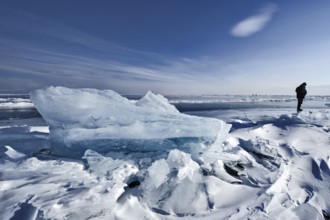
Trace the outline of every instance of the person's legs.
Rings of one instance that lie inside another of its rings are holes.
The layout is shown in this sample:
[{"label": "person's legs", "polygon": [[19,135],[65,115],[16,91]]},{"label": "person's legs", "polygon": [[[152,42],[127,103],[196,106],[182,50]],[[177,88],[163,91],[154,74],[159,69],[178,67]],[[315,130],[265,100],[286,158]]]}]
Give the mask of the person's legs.
[{"label": "person's legs", "polygon": [[298,111],[302,111],[301,106],[303,102],[303,99],[298,99],[297,110]]}]

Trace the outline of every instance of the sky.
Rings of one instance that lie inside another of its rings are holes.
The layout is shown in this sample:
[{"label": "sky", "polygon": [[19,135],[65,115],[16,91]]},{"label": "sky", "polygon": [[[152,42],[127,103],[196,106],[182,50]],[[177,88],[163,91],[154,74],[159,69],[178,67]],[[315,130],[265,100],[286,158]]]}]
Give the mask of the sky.
[{"label": "sky", "polygon": [[33,0],[26,1],[12,0],[0,0],[0,93],[27,93],[35,89],[53,85],[80,88],[110,89],[123,94],[144,94],[149,90],[166,95],[244,94],[294,95],[295,87],[306,81],[308,94],[319,95],[330,95],[330,0],[281,0],[277,1],[251,0]]}]

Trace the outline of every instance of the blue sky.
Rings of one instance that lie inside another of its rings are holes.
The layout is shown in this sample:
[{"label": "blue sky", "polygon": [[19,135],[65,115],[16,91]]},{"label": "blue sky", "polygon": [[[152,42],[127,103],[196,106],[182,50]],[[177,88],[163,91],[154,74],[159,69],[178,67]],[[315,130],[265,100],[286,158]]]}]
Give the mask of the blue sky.
[{"label": "blue sky", "polygon": [[27,1],[9,0],[0,0],[0,93],[24,93],[49,85],[58,85],[77,88],[82,87],[105,89],[112,89],[123,94],[142,94],[149,90],[165,94],[294,94],[295,87],[306,80],[309,94],[330,95],[330,0],[283,0],[279,1],[247,0],[168,0],[164,1],[148,0],[76,0],[31,0]]}]

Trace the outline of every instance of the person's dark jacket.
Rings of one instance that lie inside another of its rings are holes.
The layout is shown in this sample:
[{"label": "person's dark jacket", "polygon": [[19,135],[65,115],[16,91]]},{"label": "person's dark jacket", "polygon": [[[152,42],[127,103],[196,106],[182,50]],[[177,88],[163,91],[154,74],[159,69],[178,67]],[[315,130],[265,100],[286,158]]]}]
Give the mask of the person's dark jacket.
[{"label": "person's dark jacket", "polygon": [[299,99],[304,99],[307,93],[305,86],[307,84],[301,84],[301,85],[297,87],[295,91],[296,91],[296,97]]}]

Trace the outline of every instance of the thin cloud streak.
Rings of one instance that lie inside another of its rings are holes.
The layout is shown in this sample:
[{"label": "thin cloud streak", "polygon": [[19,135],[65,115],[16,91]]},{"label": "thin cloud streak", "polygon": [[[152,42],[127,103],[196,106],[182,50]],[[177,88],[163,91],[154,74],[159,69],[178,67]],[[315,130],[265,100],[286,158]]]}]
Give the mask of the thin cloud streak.
[{"label": "thin cloud streak", "polygon": [[[143,51],[131,50],[71,28],[48,22],[43,22],[28,33],[28,38],[21,37],[20,34],[24,35],[33,22],[27,20],[27,24],[21,20],[16,22],[18,26],[11,30],[2,29],[5,34],[0,36],[0,87],[3,92],[21,91],[21,87],[25,87],[25,92],[49,85],[59,85],[71,87],[90,87],[102,89],[112,89],[120,93],[141,94],[149,90],[165,94],[262,94],[266,92],[283,94],[284,90],[272,90],[272,84],[279,84],[289,88],[295,86],[297,78],[294,73],[298,73],[308,81],[311,72],[319,71],[325,76],[328,65],[324,60],[317,59],[320,65],[314,65],[308,71],[301,69],[301,63],[310,63],[315,60],[314,55],[319,51],[326,51],[323,56],[327,58],[329,45],[318,46],[324,50],[316,50],[312,44],[315,52],[306,54],[304,50],[282,59],[282,53],[275,57],[254,54],[250,57],[233,60],[224,58],[220,56],[208,56],[177,58],[169,57]],[[266,8],[258,15],[269,21],[276,10],[274,5]],[[45,39],[51,39],[51,43],[45,44],[34,39]],[[283,82],[283,73],[286,77]],[[293,63],[292,59],[297,59]]]},{"label": "thin cloud streak", "polygon": [[[38,47],[22,43],[19,44],[19,50],[17,50],[18,44],[14,41],[2,41],[0,37],[0,45],[6,42],[6,50],[12,52],[8,55],[0,54],[1,61],[0,66],[0,70],[12,74],[11,78],[20,79],[17,85],[22,85],[25,80],[27,89],[31,90],[49,85],[60,85],[72,87],[91,87],[105,89],[112,89],[122,93],[141,94],[147,90],[151,90],[165,94],[200,94],[202,90],[204,94],[228,93],[232,93],[233,88],[239,88],[236,93],[247,94],[257,93],[263,90],[263,83],[257,83],[263,78],[256,73],[256,68],[243,62],[233,64],[222,62],[214,57],[202,57],[198,59],[166,59],[160,64],[137,65],[103,58],[98,58],[91,56],[72,54],[66,51],[62,52],[55,52],[50,49]],[[7,80],[1,80],[0,87],[7,88],[14,85],[14,79],[9,85]],[[251,80],[255,81],[250,85],[245,85],[239,83],[246,82]],[[146,59],[146,63],[149,57],[140,55],[139,59]],[[31,84],[31,79],[35,80]],[[255,90],[257,88],[261,89],[259,91]]]},{"label": "thin cloud streak", "polygon": [[[139,66],[111,60],[107,59],[100,59],[92,57],[87,57],[80,55],[56,52],[50,51],[52,50],[41,49],[22,43],[19,44],[19,52],[17,46],[18,44],[14,41],[9,41],[0,39],[0,44],[4,45],[6,42],[6,47],[1,51],[5,53],[0,55],[2,61],[0,64],[0,69],[4,71],[32,77],[37,77],[46,78],[50,76],[60,78],[67,77],[67,80],[76,76],[88,78],[115,78],[123,80],[128,80],[132,79],[139,80],[164,82],[187,81],[189,74],[193,71],[187,70],[185,66],[178,68],[177,65],[170,61],[164,61],[164,65],[157,65]],[[10,51],[12,53],[6,53]]]},{"label": "thin cloud streak", "polygon": [[[12,91],[13,87],[19,92],[27,92],[31,90],[49,85],[61,85],[71,87],[91,87],[103,89],[112,89],[123,94],[142,94],[149,90],[165,94],[211,94],[232,94],[235,87],[235,94],[250,94],[262,93],[272,89],[268,82],[278,82],[283,84],[282,78],[278,74],[297,71],[304,74],[300,66],[295,66],[285,59],[279,60],[275,64],[270,60],[260,58],[253,61],[249,60],[242,60],[231,63],[226,63],[214,57],[201,57],[197,59],[188,58],[176,59],[164,59],[161,64],[156,63],[143,53],[135,59],[144,59],[148,65],[127,63],[105,58],[95,57],[87,53],[78,54],[72,54],[68,51],[58,52],[48,48],[42,48],[24,43],[0,38],[0,72],[7,73],[8,77],[0,77],[0,83],[1,91],[5,92]],[[295,85],[296,77],[286,77],[286,86]],[[278,90],[279,94],[290,94],[291,90]],[[17,90],[21,87],[26,87],[27,91]],[[309,57],[298,63],[304,63]],[[271,66],[276,68],[267,68]]]},{"label": "thin cloud streak", "polygon": [[[0,70],[4,73],[11,74],[11,78],[21,78],[22,81],[33,78],[36,81],[27,89],[35,89],[37,85],[41,86],[55,84],[62,81],[66,85],[97,87],[118,87],[119,84],[126,88],[129,83],[138,88],[135,92],[152,88],[156,89],[156,85],[160,88],[178,87],[182,88],[192,84],[197,85],[202,83],[206,84],[212,82],[214,70],[222,68],[214,67],[213,63],[207,59],[195,60],[184,59],[180,60],[168,58],[157,54],[147,52],[128,49],[71,28],[41,19],[37,16],[26,13],[18,12],[20,19],[11,21],[11,28],[5,31],[16,33],[22,32],[43,39],[44,37],[54,39],[55,44],[60,46],[44,45],[18,36],[11,38],[6,35],[0,36]],[[38,24],[38,28],[32,25],[36,20],[43,21]],[[3,80],[0,86],[9,88]],[[61,45],[72,45],[68,48]]]},{"label": "thin cloud streak", "polygon": [[23,74],[30,74],[41,77],[48,77],[50,73],[60,76],[67,76],[80,75],[85,76],[92,75],[96,77],[99,76],[117,76],[124,75],[149,80],[171,80],[175,79],[175,76],[165,75],[161,74],[158,70],[131,65],[113,61],[87,57],[57,53],[47,52],[36,52],[33,47],[29,52],[29,48],[24,48],[25,52],[19,54],[8,56],[2,56],[2,64],[0,64],[0,69],[7,71],[20,73]]},{"label": "thin cloud streak", "polygon": [[[8,16],[1,16],[1,23],[7,24],[2,29],[3,33],[0,40],[0,46],[9,44],[13,48],[21,50],[20,44],[30,45],[29,49],[33,49],[33,44],[39,44],[34,50],[49,50],[55,52],[57,48],[43,48],[39,46],[40,42],[35,42],[31,39],[47,40],[52,39],[57,44],[61,45],[60,49],[65,46],[70,45],[75,45],[78,49],[85,48],[90,53],[95,55],[111,57],[114,60],[120,60],[124,59],[127,61],[132,62],[139,61],[139,57],[147,58],[155,60],[162,60],[163,57],[155,53],[144,51],[138,51],[124,47],[115,43],[94,36],[88,33],[48,20],[45,18],[25,11],[6,9],[0,9],[0,12]],[[13,34],[9,37],[6,37],[6,34]]]},{"label": "thin cloud streak", "polygon": [[[226,77],[220,76],[226,65],[222,64],[218,61],[207,58],[195,60],[181,59],[183,60],[164,60],[162,64],[142,65],[135,65],[111,60],[72,54],[56,52],[43,48],[39,48],[20,42],[18,51],[18,42],[5,40],[0,39],[0,45],[6,43],[6,50],[12,52],[8,55],[4,54],[0,54],[1,59],[0,70],[10,73],[15,79],[19,78],[23,81],[31,78],[35,79],[35,83],[28,83],[30,89],[34,89],[39,86],[57,84],[62,81],[65,85],[79,87],[86,86],[90,87],[115,88],[120,89],[119,85],[124,88],[131,84],[138,89],[131,93],[140,93],[149,89],[158,90],[168,94],[168,88],[172,88],[173,93],[177,92],[179,87],[180,92],[185,93],[189,92],[189,87],[193,85],[198,93],[202,88],[217,89],[218,85],[216,82],[224,79]],[[2,82],[2,88],[6,87],[6,83]]]},{"label": "thin cloud streak", "polygon": [[236,37],[247,37],[252,35],[262,30],[272,18],[274,13],[277,11],[277,7],[275,4],[271,4],[264,8],[262,10],[260,13],[245,19],[237,24],[232,28],[230,34]]}]

